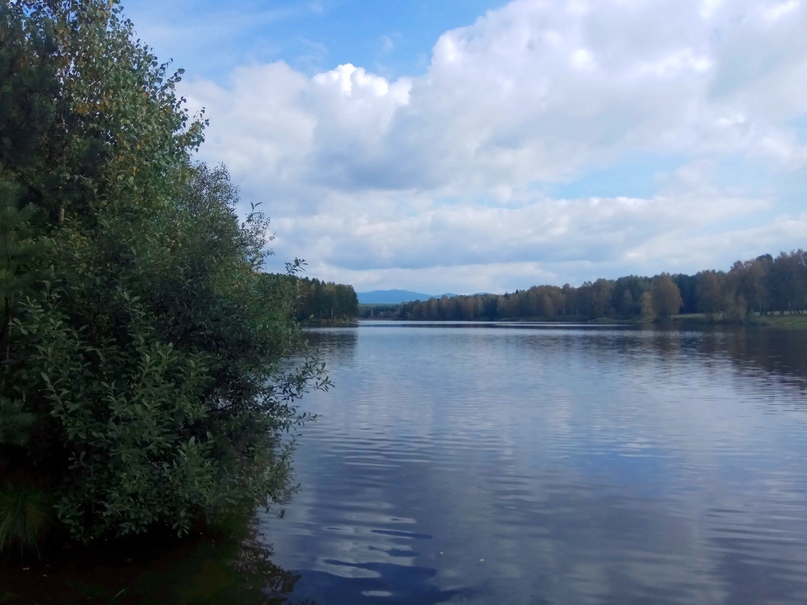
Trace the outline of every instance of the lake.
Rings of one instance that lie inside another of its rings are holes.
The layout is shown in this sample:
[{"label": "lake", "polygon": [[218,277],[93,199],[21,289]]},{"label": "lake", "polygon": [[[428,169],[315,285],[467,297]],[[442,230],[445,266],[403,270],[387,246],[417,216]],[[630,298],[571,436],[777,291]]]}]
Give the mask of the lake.
[{"label": "lake", "polygon": [[309,337],[327,363],[335,388],[327,393],[310,393],[301,406],[319,417],[301,431],[295,465],[301,488],[281,518],[264,516],[259,525],[264,540],[273,544],[275,564],[300,574],[290,601],[316,600],[319,605],[475,603],[596,604],[606,603],[755,604],[807,603],[807,332],[766,329],[676,329],[508,324],[415,324],[367,322],[356,328],[311,330]]}]

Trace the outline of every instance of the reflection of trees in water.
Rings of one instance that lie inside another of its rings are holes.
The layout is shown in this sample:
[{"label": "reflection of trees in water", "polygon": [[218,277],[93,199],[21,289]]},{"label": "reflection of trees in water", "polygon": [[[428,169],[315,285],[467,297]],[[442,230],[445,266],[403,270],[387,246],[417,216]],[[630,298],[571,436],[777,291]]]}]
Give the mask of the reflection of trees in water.
[{"label": "reflection of trees in water", "polygon": [[734,361],[750,363],[770,374],[776,374],[786,378],[798,378],[798,384],[804,388],[805,384],[803,379],[807,378],[807,333],[800,330],[781,330],[770,328],[744,329],[735,331],[729,334],[726,340],[727,349]]},{"label": "reflection of trees in water", "polygon": [[311,348],[319,353],[321,357],[325,358],[334,359],[338,357],[352,359],[354,355],[357,344],[358,336],[357,328],[319,328],[315,329],[305,330],[305,338]]},{"label": "reflection of trees in water", "polygon": [[677,356],[681,353],[682,345],[682,334],[677,330],[665,327],[649,326],[642,326],[643,340],[646,346],[650,347],[656,354],[661,356],[665,360],[670,360]]},{"label": "reflection of trees in water", "polygon": [[[45,562],[24,567],[0,567],[0,602],[27,604],[43,603],[130,604],[186,604],[213,605],[237,603],[265,605],[314,605],[311,601],[291,600],[290,596],[301,576],[272,563],[272,548],[259,540],[251,527],[245,540],[228,535],[203,535],[169,544],[142,539],[61,553]],[[233,534],[244,534],[243,528],[235,528]]]},{"label": "reflection of trees in water", "polygon": [[707,365],[721,359],[729,360],[739,372],[745,374],[753,373],[778,377],[802,391],[807,391],[807,332],[800,330],[786,330],[767,327],[737,327],[733,328],[709,327],[698,330],[666,330],[650,329],[654,332],[644,340],[645,346],[663,359],[669,359],[674,356],[689,355],[697,356],[701,362]]},{"label": "reflection of trees in water", "polygon": [[803,392],[807,390],[807,333],[800,330],[780,330],[772,328],[739,328],[724,331],[722,338],[709,344],[717,349],[708,354],[725,354],[740,373],[760,372],[766,375],[779,377],[787,383]]},{"label": "reflection of trees in water", "polygon": [[718,371],[727,360],[743,376],[766,376],[779,379],[802,392],[807,392],[807,331],[796,329],[790,330],[767,327],[736,327],[708,326],[699,328],[647,325],[636,330],[630,329],[613,333],[594,333],[585,337],[587,353],[607,362],[617,355],[624,361],[641,365],[652,363],[653,359],[669,362],[682,360],[696,362],[707,371]]},{"label": "reflection of trees in water", "polygon": [[289,571],[273,563],[271,559],[272,551],[270,547],[260,542],[253,535],[249,540],[239,543],[239,553],[231,559],[222,562],[224,569],[226,581],[215,594],[209,595],[211,603],[253,603],[265,605],[278,605],[283,604],[308,605],[311,601],[289,601],[288,597],[293,592],[296,582],[301,578],[300,574]]}]

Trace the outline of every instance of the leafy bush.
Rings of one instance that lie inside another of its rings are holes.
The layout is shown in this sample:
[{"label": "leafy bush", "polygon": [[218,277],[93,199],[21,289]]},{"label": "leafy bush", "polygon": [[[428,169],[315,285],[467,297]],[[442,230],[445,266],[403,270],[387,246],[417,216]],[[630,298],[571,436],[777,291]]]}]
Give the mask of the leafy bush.
[{"label": "leafy bush", "polygon": [[[183,535],[195,520],[208,517],[245,501],[264,505],[285,499],[291,489],[291,433],[307,417],[297,411],[296,400],[309,388],[328,388],[322,365],[304,355],[294,319],[294,291],[287,278],[260,272],[267,253],[268,219],[254,209],[242,223],[237,216],[238,192],[225,168],[192,163],[191,153],[200,144],[204,121],[190,118],[173,91],[180,75],[169,76],[145,46],[132,40],[132,29],[115,2],[84,0],[68,3],[0,0],[0,178],[1,210],[11,218],[0,229],[0,245],[11,251],[0,266],[0,307],[3,313],[0,349],[0,488],[9,494],[32,482],[46,486],[61,525],[73,538],[85,541],[167,528]],[[16,514],[15,526],[0,535],[0,544],[33,539],[36,517]]]}]

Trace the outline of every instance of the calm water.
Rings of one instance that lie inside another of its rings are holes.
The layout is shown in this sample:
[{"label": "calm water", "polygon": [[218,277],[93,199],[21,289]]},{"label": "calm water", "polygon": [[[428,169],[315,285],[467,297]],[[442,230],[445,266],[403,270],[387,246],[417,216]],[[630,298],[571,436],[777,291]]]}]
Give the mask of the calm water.
[{"label": "calm water", "polygon": [[295,463],[302,489],[281,518],[264,518],[260,529],[274,545],[274,563],[301,574],[292,600],[315,599],[318,604],[404,603],[704,603],[807,603],[807,335],[801,332],[753,331],[674,331],[598,328],[413,325],[371,323],[355,329],[324,329],[310,333],[328,364],[336,389],[304,398],[305,407],[320,416],[304,429]]}]

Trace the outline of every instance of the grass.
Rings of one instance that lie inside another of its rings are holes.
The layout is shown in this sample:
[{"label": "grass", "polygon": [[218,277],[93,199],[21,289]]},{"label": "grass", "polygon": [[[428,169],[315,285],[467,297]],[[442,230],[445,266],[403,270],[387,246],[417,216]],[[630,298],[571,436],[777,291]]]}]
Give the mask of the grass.
[{"label": "grass", "polygon": [[702,313],[692,313],[688,314],[676,314],[671,317],[672,321],[677,322],[681,322],[689,324],[704,324],[725,323],[722,319],[716,316],[715,319],[711,319]]},{"label": "grass", "polygon": [[762,324],[774,327],[789,328],[807,328],[807,315],[787,314],[789,315],[770,315],[759,318]]},{"label": "grass", "polygon": [[24,482],[7,484],[0,488],[0,555],[7,556],[10,550],[19,549],[20,556],[24,557],[30,554],[39,552],[38,547],[53,520],[54,514],[53,504],[49,495],[43,490]]}]

